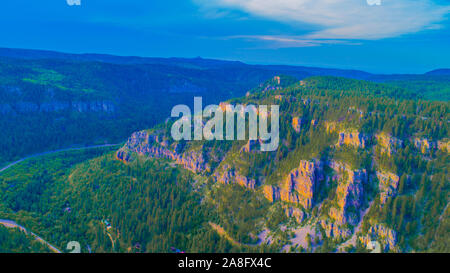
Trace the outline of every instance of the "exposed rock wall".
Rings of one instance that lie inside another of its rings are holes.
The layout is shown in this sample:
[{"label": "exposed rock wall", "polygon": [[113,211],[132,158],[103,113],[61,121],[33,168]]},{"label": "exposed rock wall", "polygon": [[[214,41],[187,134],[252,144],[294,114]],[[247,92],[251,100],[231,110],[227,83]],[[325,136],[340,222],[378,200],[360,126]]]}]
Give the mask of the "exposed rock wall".
[{"label": "exposed rock wall", "polygon": [[380,198],[381,204],[385,203],[388,197],[394,196],[397,192],[398,187],[399,183],[399,177],[395,174],[387,172],[383,172],[379,171],[376,174],[379,181]]},{"label": "exposed rock wall", "polygon": [[422,154],[426,154],[433,150],[437,148],[437,144],[436,143],[425,138],[415,138],[413,141],[414,145]]},{"label": "exposed rock wall", "polygon": [[13,103],[8,103],[0,104],[0,113],[14,115],[18,114],[37,113],[45,113],[56,112],[69,111],[83,113],[87,113],[91,112],[98,113],[102,112],[107,113],[112,113],[116,111],[116,106],[113,102],[109,101],[75,101],[71,102],[67,101],[60,101],[44,102],[40,104],[33,102],[23,101]]},{"label": "exposed rock wall", "polygon": [[338,173],[338,186],[336,190],[337,207],[332,207],[329,212],[330,218],[334,220],[337,225],[342,225],[347,223],[356,224],[359,220],[359,213],[362,205],[364,190],[364,184],[367,183],[368,177],[366,170],[352,170],[345,164],[333,161],[328,165]]},{"label": "exposed rock wall", "polygon": [[396,152],[397,148],[399,148],[403,146],[403,141],[401,140],[386,134],[382,133],[375,135],[375,137],[377,141],[377,143],[381,148],[381,153],[386,153],[390,156],[394,153]]},{"label": "exposed rock wall", "polygon": [[134,132],[124,146],[117,153],[117,159],[124,161],[128,161],[132,159],[130,153],[134,152],[138,154],[153,158],[163,158],[175,161],[176,163],[181,165],[186,169],[196,173],[198,173],[210,170],[209,164],[207,164],[205,157],[202,151],[194,151],[192,150],[184,153],[180,153],[180,145],[173,145],[172,147],[168,147],[167,140],[161,139],[156,135],[150,134],[146,131]]},{"label": "exposed rock wall", "polygon": [[365,148],[367,143],[368,137],[357,131],[348,132],[344,131],[340,131],[342,132],[339,132],[338,146],[341,146],[346,145],[364,149]]},{"label": "exposed rock wall", "polygon": [[300,133],[301,129],[302,119],[299,117],[293,117],[292,122],[292,126],[294,130],[298,133]]},{"label": "exposed rock wall", "polygon": [[305,215],[303,211],[299,208],[292,207],[288,206],[286,206],[285,208],[284,206],[286,216],[290,218],[294,218],[298,224],[301,224],[303,221],[305,217]]},{"label": "exposed rock wall", "polygon": [[339,238],[344,239],[350,236],[351,235],[351,231],[347,228],[343,228],[343,227],[335,223],[325,220],[321,220],[319,223],[322,228],[324,229],[325,233],[328,238],[335,238],[335,239]]},{"label": "exposed rock wall", "polygon": [[397,239],[397,235],[395,231],[388,228],[383,225],[379,224],[370,227],[366,236],[360,237],[360,241],[366,246],[372,241],[376,241],[384,246],[384,251],[390,251],[388,250],[395,251],[396,249]]},{"label": "exposed rock wall", "polygon": [[253,190],[256,188],[256,184],[257,184],[255,179],[249,179],[249,178],[238,173],[233,169],[230,166],[226,165],[220,175],[217,173],[214,174],[216,181],[228,185],[226,184],[236,183],[242,186]]},{"label": "exposed rock wall", "polygon": [[267,199],[272,202],[279,200],[290,203],[300,204],[306,209],[310,209],[313,205],[318,182],[321,177],[322,167],[320,162],[314,162],[302,160],[299,165],[299,167],[291,171],[285,180],[281,183],[280,187],[270,186],[264,186],[264,193]]}]

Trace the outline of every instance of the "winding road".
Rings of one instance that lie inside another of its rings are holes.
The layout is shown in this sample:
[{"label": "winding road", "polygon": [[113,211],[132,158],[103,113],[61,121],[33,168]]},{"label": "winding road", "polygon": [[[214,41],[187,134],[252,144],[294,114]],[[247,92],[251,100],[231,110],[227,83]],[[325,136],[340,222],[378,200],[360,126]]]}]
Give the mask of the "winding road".
[{"label": "winding road", "polygon": [[[1,173],[14,166],[29,159],[47,155],[62,152],[90,149],[108,147],[112,147],[122,145],[120,144],[104,144],[102,145],[95,145],[83,147],[73,148],[68,148],[45,152],[28,156],[16,161],[11,163],[4,167],[0,169],[0,173]],[[38,241],[43,244],[47,246],[52,252],[57,253],[63,253],[59,249],[43,239],[43,238],[32,232],[27,230],[26,228],[18,224],[14,221],[5,219],[0,219],[0,224],[8,228],[17,228],[23,232],[32,236]]]},{"label": "winding road", "polygon": [[0,169],[0,173],[1,173],[14,166],[24,161],[29,159],[47,155],[55,153],[81,150],[99,148],[108,147],[112,147],[122,145],[120,144],[104,144],[102,145],[96,145],[83,147],[73,148],[68,148],[51,151],[41,153],[28,156],[14,162],[13,162],[6,166]]},{"label": "winding road", "polygon": [[43,239],[43,238],[32,232],[30,232],[24,227],[20,225],[15,222],[10,220],[0,219],[0,225],[2,225],[8,228],[16,228],[28,235],[30,235],[32,236],[38,241],[44,245],[46,245],[52,252],[57,253],[62,253],[59,249],[52,245],[48,242]]}]

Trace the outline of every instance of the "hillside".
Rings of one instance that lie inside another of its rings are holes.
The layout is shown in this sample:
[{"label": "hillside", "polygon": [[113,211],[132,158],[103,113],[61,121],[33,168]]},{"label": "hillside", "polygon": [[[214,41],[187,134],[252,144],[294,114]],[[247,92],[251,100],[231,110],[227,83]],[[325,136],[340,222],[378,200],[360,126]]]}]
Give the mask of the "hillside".
[{"label": "hillside", "polygon": [[108,153],[93,152],[53,157],[44,161],[20,164],[0,175],[0,188],[5,193],[0,200],[0,218],[11,219],[36,232],[63,250],[68,241],[77,240],[82,246],[95,252],[170,252],[174,248],[189,252],[340,252],[366,252],[368,244],[375,239],[385,252],[448,252],[449,192],[449,103],[419,100],[406,89],[371,82],[331,77],[314,77],[298,81],[291,77],[281,76],[268,81],[250,90],[245,97],[228,100],[230,104],[280,104],[280,145],[275,152],[260,152],[258,141],[172,141],[170,130],[173,120],[133,134],[119,151]]},{"label": "hillside", "polygon": [[[238,185],[256,197],[263,196],[271,204],[257,214],[238,222],[247,223],[241,227],[232,216],[234,209],[221,214],[220,221],[224,229],[230,236],[248,244],[257,243],[258,231],[266,230],[273,239],[265,243],[282,242],[283,250],[302,251],[354,251],[366,246],[373,240],[380,242],[384,251],[402,252],[407,251],[430,251],[430,245],[445,246],[433,238],[449,236],[439,226],[448,216],[449,191],[450,187],[448,177],[449,159],[449,103],[416,101],[406,90],[368,82],[328,77],[310,78],[282,89],[273,88],[253,93],[245,98],[229,100],[231,104],[280,104],[281,144],[277,151],[271,153],[259,151],[259,141],[211,142],[173,142],[168,134],[170,128],[136,132],[116,155],[125,163],[133,161],[137,154],[142,156],[172,160],[184,168],[209,178],[211,190],[206,192],[206,199],[220,211],[221,204],[227,201],[214,194],[234,185]],[[284,214],[277,223],[266,222],[274,212]]]},{"label": "hillside", "polygon": [[287,75],[296,81],[313,76],[340,76],[348,78],[365,79],[377,82],[386,82],[392,86],[406,89],[412,97],[435,100],[448,101],[450,81],[447,75],[433,73],[425,75],[375,75],[361,71],[294,66],[266,65],[250,65],[239,62],[206,59],[126,57],[96,54],[69,54],[57,52],[2,48],[0,52],[0,125],[2,129],[0,133],[0,166],[30,154],[78,145],[89,145],[124,141],[132,132],[145,128],[149,128],[165,120],[173,106],[179,104],[192,104],[193,96],[202,96],[204,104],[215,103],[244,95],[248,90],[277,75]]}]

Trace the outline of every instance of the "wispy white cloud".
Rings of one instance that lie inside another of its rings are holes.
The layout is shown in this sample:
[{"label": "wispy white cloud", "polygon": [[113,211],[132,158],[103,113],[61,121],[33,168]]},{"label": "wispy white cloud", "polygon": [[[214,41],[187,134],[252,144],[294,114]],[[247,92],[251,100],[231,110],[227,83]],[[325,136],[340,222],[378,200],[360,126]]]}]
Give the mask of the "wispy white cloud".
[{"label": "wispy white cloud", "polygon": [[75,6],[73,5],[77,6],[80,6],[81,4],[81,0],[66,0],[67,4],[70,6]]},{"label": "wispy white cloud", "polygon": [[438,4],[432,0],[195,0],[204,10],[225,9],[233,9],[242,11],[252,15],[289,24],[294,26],[307,24],[316,28],[307,34],[300,36],[280,36],[250,35],[242,37],[273,41],[288,46],[308,46],[326,43],[335,43],[339,40],[372,40],[395,37],[402,35],[440,27],[440,24],[450,12],[450,4]]},{"label": "wispy white cloud", "polygon": [[259,35],[237,35],[235,36],[229,36],[224,39],[245,39],[251,41],[257,40],[260,41],[265,41],[269,43],[271,48],[301,47],[310,47],[322,45],[327,44],[336,44],[357,45],[361,43],[347,40],[331,39],[308,39],[303,36],[291,36]]}]

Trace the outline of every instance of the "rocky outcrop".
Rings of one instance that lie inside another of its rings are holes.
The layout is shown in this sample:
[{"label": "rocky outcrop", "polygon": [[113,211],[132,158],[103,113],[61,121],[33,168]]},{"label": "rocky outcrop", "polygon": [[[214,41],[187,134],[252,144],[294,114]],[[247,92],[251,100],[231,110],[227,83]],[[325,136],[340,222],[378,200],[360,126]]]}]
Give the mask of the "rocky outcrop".
[{"label": "rocky outcrop", "polygon": [[425,138],[415,138],[413,141],[415,147],[423,154],[427,154],[432,150],[436,149],[437,148],[437,144],[436,143]]},{"label": "rocky outcrop", "polygon": [[336,206],[330,208],[329,213],[330,218],[334,220],[337,225],[342,225],[346,223],[355,224],[359,221],[359,215],[363,199],[363,193],[364,185],[367,181],[367,174],[366,170],[352,170],[345,164],[333,161],[328,165],[338,173],[338,186],[336,190]]},{"label": "rocky outcrop", "polygon": [[342,132],[339,132],[338,146],[341,146],[346,145],[364,149],[366,146],[366,142],[367,144],[368,137],[357,131],[353,131],[349,132],[345,131],[340,131]]},{"label": "rocky outcrop", "polygon": [[167,139],[166,139],[154,134],[150,134],[147,130],[133,133],[124,146],[116,153],[117,159],[127,162],[132,158],[131,153],[135,153],[152,158],[162,158],[171,160],[182,166],[186,169],[196,173],[207,171],[210,171],[210,168],[206,161],[204,153],[201,151],[191,150],[181,153],[182,148],[182,144],[178,143],[169,146]]},{"label": "rocky outcrop", "polygon": [[397,235],[395,231],[388,228],[383,225],[379,224],[370,227],[366,236],[360,237],[360,241],[364,244],[363,245],[367,246],[370,242],[375,241],[379,243],[384,247],[384,251],[395,251],[397,242]]},{"label": "rocky outcrop", "polygon": [[335,223],[325,220],[321,220],[319,223],[322,228],[324,229],[325,233],[328,238],[333,238],[337,239],[339,238],[343,239],[347,238],[351,235],[351,231],[347,228],[345,228]]},{"label": "rocky outcrop", "polygon": [[300,133],[301,129],[302,119],[299,117],[293,117],[292,122],[292,126],[295,131],[295,132]]},{"label": "rocky outcrop", "polygon": [[390,156],[394,153],[396,152],[397,148],[399,148],[403,146],[403,141],[387,134],[381,133],[375,136],[377,143],[380,147],[381,149],[381,153],[386,153]]},{"label": "rocky outcrop", "polygon": [[376,174],[379,181],[379,185],[380,197],[381,204],[385,203],[388,197],[394,196],[397,192],[398,187],[399,183],[399,177],[395,174],[387,172],[382,172],[378,171]]},{"label": "rocky outcrop", "polygon": [[263,188],[263,193],[267,200],[268,199],[272,203],[278,200],[280,200],[280,188],[275,186],[269,185],[264,185]]},{"label": "rocky outcrop", "polygon": [[88,112],[114,112],[115,110],[115,106],[112,102],[108,101],[88,101],[86,102],[82,101],[78,101],[76,102],[72,102],[71,105],[74,110],[81,113]]},{"label": "rocky outcrop", "polygon": [[107,113],[112,113],[116,111],[116,107],[114,103],[110,101],[75,101],[71,102],[65,101],[58,101],[44,102],[39,104],[34,102],[24,101],[21,101],[13,103],[5,104],[0,104],[0,113],[13,115],[17,114],[38,113],[45,113],[56,112],[69,111],[83,113],[95,112],[96,113],[102,112]]},{"label": "rocky outcrop", "polygon": [[332,169],[337,173],[343,175],[341,174],[346,174],[349,180],[352,181],[356,181],[357,183],[361,183],[363,184],[367,182],[368,178],[367,171],[364,169],[358,170],[354,170],[347,164],[333,160],[329,162],[328,161],[328,166]]},{"label": "rocky outcrop", "polygon": [[301,224],[303,221],[305,217],[305,215],[303,211],[299,208],[292,207],[288,206],[285,206],[284,208],[286,216],[290,218],[294,218],[298,224]]},{"label": "rocky outcrop", "polygon": [[272,202],[279,200],[290,203],[300,204],[306,209],[310,209],[313,205],[318,183],[322,176],[322,167],[320,162],[315,162],[302,160],[299,165],[299,167],[291,171],[285,180],[281,183],[280,187],[268,186],[264,187],[264,193],[267,199]]},{"label": "rocky outcrop", "polygon": [[228,184],[235,183],[247,188],[254,190],[257,184],[255,179],[249,179],[249,178],[238,173],[233,169],[230,166],[226,165],[220,175],[216,173],[214,175],[216,179],[216,181],[226,185]]},{"label": "rocky outcrop", "polygon": [[423,154],[428,154],[432,151],[436,150],[437,149],[447,153],[450,152],[450,140],[446,139],[441,140],[437,141],[432,141],[426,138],[414,138],[413,141],[414,146]]}]

